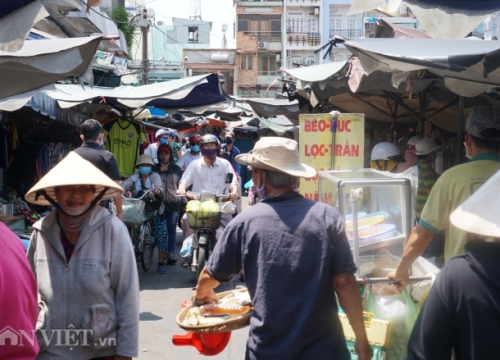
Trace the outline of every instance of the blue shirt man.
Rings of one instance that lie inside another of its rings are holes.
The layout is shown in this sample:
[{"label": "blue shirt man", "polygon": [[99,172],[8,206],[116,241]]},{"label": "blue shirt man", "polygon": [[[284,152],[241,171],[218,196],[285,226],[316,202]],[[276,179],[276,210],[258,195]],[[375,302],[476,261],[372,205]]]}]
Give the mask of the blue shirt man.
[{"label": "blue shirt man", "polygon": [[241,168],[241,164],[235,161],[236,156],[241,153],[239,149],[235,147],[233,143],[235,136],[233,132],[228,132],[225,137],[225,144],[222,145],[219,157],[223,158],[229,161],[233,167],[238,176],[240,176]]}]

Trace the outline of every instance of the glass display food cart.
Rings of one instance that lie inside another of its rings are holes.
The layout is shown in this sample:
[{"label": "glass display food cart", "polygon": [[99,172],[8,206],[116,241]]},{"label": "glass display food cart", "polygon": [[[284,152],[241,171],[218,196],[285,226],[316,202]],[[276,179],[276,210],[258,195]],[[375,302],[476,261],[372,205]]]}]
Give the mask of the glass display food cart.
[{"label": "glass display food cart", "polygon": [[361,269],[362,262],[359,256],[375,256],[377,249],[384,249],[390,252],[394,258],[400,258],[407,240],[414,224],[412,187],[409,179],[393,174],[372,169],[363,169],[361,170],[346,170],[320,171],[318,182],[318,200],[333,206],[338,209],[345,222],[346,232],[358,270],[358,276],[370,269]]}]

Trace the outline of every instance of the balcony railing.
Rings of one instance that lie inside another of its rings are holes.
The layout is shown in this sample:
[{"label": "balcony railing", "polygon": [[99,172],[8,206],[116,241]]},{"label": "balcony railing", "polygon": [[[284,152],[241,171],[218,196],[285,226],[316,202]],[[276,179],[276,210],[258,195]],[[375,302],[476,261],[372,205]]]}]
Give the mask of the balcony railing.
[{"label": "balcony railing", "polygon": [[261,6],[265,5],[266,6],[282,6],[283,1],[281,0],[238,0],[237,2],[238,6]]},{"label": "balcony railing", "polygon": [[281,31],[244,31],[244,34],[252,37],[256,39],[260,42],[282,42]]},{"label": "balcony railing", "polygon": [[258,76],[280,76],[280,73],[277,71],[258,71]]},{"label": "balcony railing", "polygon": [[[317,6],[317,7],[321,6],[321,0],[286,0],[287,7],[288,6]],[[315,15],[319,15],[319,12],[318,14]]]},{"label": "balcony railing", "polygon": [[330,33],[330,38],[332,38],[336,35],[345,38],[358,38],[364,36],[364,34],[363,30],[357,29],[348,29],[346,30],[330,30],[329,35]]},{"label": "balcony railing", "polygon": [[291,46],[316,46],[321,45],[321,34],[319,33],[304,33],[302,34],[290,35],[287,37],[287,41],[290,45]]}]

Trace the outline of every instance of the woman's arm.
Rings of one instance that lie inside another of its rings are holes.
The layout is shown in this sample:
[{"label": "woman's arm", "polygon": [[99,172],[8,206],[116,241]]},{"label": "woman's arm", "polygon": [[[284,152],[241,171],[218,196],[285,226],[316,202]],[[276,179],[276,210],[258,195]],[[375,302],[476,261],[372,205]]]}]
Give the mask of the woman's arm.
[{"label": "woman's arm", "polygon": [[125,357],[138,357],[139,320],[139,284],[137,270],[135,265],[135,257],[133,248],[125,225],[115,218],[112,218],[109,230],[112,237],[111,261],[109,274],[111,282],[111,286],[115,293],[115,302],[117,314],[116,320],[118,329],[116,343],[116,354]]},{"label": "woman's arm", "polygon": [[156,173],[151,173],[150,178],[151,178],[151,182],[154,189],[158,189],[160,190],[160,194],[163,194],[163,183],[162,183],[160,175]]},{"label": "woman's arm", "polygon": [[132,193],[135,189],[135,185],[134,174],[126,179],[121,185],[122,189],[126,192],[127,191],[131,191]]}]

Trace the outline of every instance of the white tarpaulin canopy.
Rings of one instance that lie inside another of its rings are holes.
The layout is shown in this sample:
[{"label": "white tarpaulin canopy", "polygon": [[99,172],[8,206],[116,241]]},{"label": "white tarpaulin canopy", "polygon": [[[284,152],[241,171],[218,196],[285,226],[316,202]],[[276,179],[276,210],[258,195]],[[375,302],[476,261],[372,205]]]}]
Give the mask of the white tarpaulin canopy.
[{"label": "white tarpaulin canopy", "polygon": [[[473,0],[404,0],[407,3],[426,31],[435,38],[450,39],[462,39],[475,28],[491,14],[500,9],[500,3],[496,0],[485,0],[481,1]],[[401,0],[352,0],[352,4],[347,15],[352,15],[375,9],[387,5],[390,13],[395,11],[401,6]]]},{"label": "white tarpaulin canopy", "polygon": [[2,0],[0,6],[0,50],[7,52],[15,52],[22,48],[31,29],[38,21],[50,15],[44,6],[63,11],[77,10],[82,7],[82,1],[76,0]]},{"label": "white tarpaulin canopy", "polygon": [[102,37],[86,37],[80,38],[28,41],[23,48],[15,53],[7,53],[0,50],[0,83],[4,86],[0,87],[0,100],[19,94],[35,90],[70,76],[77,76],[84,77],[87,82],[91,83],[91,64],[100,41]]},{"label": "white tarpaulin canopy", "polygon": [[397,86],[406,80],[411,72],[426,71],[444,79],[446,88],[459,95],[469,97],[477,96],[494,88],[500,86],[500,43],[492,41],[447,40],[439,39],[358,39],[344,42],[344,45],[358,57],[365,73],[370,74],[378,70],[392,74],[392,83]]},{"label": "white tarpaulin canopy", "polygon": [[315,66],[305,66],[296,68],[288,69],[283,69],[286,73],[301,81],[305,83],[312,82],[317,82],[329,79],[332,76],[340,72],[345,66],[347,62],[332,62],[330,63],[317,65]]}]

